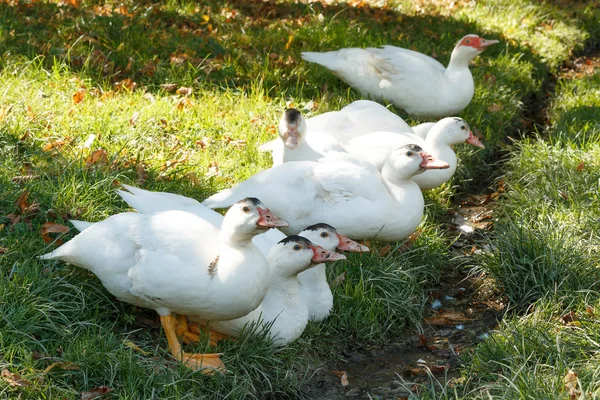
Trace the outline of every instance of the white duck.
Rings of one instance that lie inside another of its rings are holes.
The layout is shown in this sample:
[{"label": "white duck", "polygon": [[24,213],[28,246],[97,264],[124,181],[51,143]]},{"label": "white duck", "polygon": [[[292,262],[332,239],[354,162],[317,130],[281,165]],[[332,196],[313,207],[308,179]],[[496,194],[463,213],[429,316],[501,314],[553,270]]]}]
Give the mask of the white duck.
[{"label": "white duck", "polygon": [[[139,212],[147,214],[171,210],[180,210],[195,214],[211,222],[216,226],[220,226],[223,219],[222,215],[203,205],[194,199],[175,194],[163,192],[153,192],[129,186],[122,185],[127,191],[118,190],[118,194],[131,206]],[[319,264],[299,274],[300,294],[303,302],[307,307],[310,319],[316,322],[322,321],[329,316],[333,305],[333,296],[326,279],[326,269],[325,264]],[[342,235],[333,226],[323,223],[319,223],[305,228],[298,234],[329,251],[369,252],[369,247],[357,243]],[[254,237],[253,242],[266,257],[273,246],[286,237],[282,232],[276,229],[272,229]],[[78,221],[72,221],[79,230],[87,228],[87,223],[82,224]]]},{"label": "white duck", "polygon": [[[204,325],[208,325],[211,331],[215,331],[223,335],[237,337],[244,327],[253,323],[261,325],[263,329],[267,328],[275,346],[283,346],[298,338],[304,330],[309,320],[309,311],[301,293],[300,284],[297,278],[298,273],[307,273],[314,264],[346,259],[344,255],[328,251],[301,236],[292,235],[281,240],[278,244],[274,246],[269,254],[269,259],[273,267],[271,284],[261,304],[254,310],[241,318],[225,321],[210,321],[192,316],[188,316],[188,320]],[[273,257],[271,253],[280,246],[286,248],[291,255],[285,255],[278,251],[278,257]]]},{"label": "white duck", "polygon": [[281,227],[288,224],[274,215],[256,198],[245,198],[234,204],[225,215],[220,229],[204,219],[186,212],[174,211],[152,214],[124,213],[115,215],[88,227],[67,243],[40,258],[44,260],[61,260],[89,270],[97,276],[108,291],[122,301],[138,306],[157,310],[173,356],[192,369],[205,368],[224,369],[218,354],[192,354],[183,352],[176,331],[177,323],[172,313],[200,315],[208,319],[229,319],[241,317],[254,309],[261,303],[270,283],[269,267],[263,255],[252,243],[253,237],[271,227]]},{"label": "white duck", "polygon": [[471,60],[497,41],[483,39],[473,33],[463,37],[456,45],[453,51],[447,69],[436,60],[419,52],[388,45],[378,48],[349,48],[322,53],[312,52],[303,52],[302,56],[305,60],[323,65],[348,84],[360,91],[363,95],[390,101],[411,115],[419,118],[426,117],[443,117],[457,114],[469,105],[474,93],[474,81],[468,67]]},{"label": "white duck", "polygon": [[331,151],[344,151],[335,138],[325,133],[321,132],[315,135],[307,136],[307,125],[306,120],[300,111],[291,107],[285,111],[280,120],[278,129],[279,133],[279,138],[268,142],[259,147],[259,151],[272,151],[273,166],[281,165],[286,162],[295,161],[315,161],[322,157]]},{"label": "white duck", "polygon": [[422,190],[428,190],[439,186],[450,179],[456,170],[457,166],[457,158],[452,146],[453,145],[465,142],[477,147],[484,148],[483,144],[474,136],[467,123],[461,118],[452,117],[443,119],[434,125],[424,139],[414,134],[403,133],[375,132],[363,135],[344,143],[347,152],[368,162],[375,166],[378,170],[382,170],[392,150],[406,144],[413,143],[417,144],[434,157],[449,164],[449,168],[426,171],[413,177],[413,181],[417,183]]},{"label": "white duck", "polygon": [[328,112],[312,117],[307,120],[308,132],[308,137],[311,138],[315,135],[325,132],[335,138],[341,143],[345,142],[355,137],[368,133],[378,131],[383,131],[400,133],[404,132],[413,133],[411,127],[399,116],[380,104],[376,102],[368,100],[358,100],[342,108],[341,110]]},{"label": "white duck", "polygon": [[385,241],[394,241],[402,239],[413,233],[421,220],[424,207],[423,196],[417,184],[411,180],[413,176],[427,169],[448,168],[448,164],[433,158],[416,145],[409,145],[399,148],[391,153],[381,173],[371,165],[344,153],[331,153],[318,162],[303,161],[287,163],[261,172],[232,188],[224,190],[206,199],[203,204],[211,208],[224,208],[251,194],[263,196],[275,212],[285,215],[292,223],[285,231],[291,234],[300,232],[307,225],[324,222],[336,227],[339,232],[351,238],[374,238]]}]

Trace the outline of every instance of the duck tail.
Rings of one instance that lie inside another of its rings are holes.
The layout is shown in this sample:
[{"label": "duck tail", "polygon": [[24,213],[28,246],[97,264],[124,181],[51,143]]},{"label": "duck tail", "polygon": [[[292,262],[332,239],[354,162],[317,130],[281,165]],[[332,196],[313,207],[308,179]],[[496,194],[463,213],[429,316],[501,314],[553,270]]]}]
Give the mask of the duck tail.
[{"label": "duck tail", "polygon": [[40,260],[59,260],[68,261],[69,254],[71,245],[71,241],[66,243],[50,252],[37,257]]},{"label": "duck tail", "polygon": [[338,53],[335,51],[331,51],[323,53],[317,52],[302,52],[301,55],[304,60],[309,62],[313,62],[321,65],[331,70],[337,70],[337,57],[334,53]]}]

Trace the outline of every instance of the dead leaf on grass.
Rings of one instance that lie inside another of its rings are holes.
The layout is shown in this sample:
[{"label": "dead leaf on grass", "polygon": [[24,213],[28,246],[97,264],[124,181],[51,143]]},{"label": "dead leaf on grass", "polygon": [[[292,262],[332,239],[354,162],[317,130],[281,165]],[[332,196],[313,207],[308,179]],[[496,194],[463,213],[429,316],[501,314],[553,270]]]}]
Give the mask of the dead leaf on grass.
[{"label": "dead leaf on grass", "polygon": [[180,95],[190,96],[193,92],[193,89],[189,87],[180,87],[180,88],[176,90],[176,93]]},{"label": "dead leaf on grass", "polygon": [[84,99],[86,92],[87,91],[83,88],[79,88],[72,96],[73,102],[73,104],[77,104],[81,103]]},{"label": "dead leaf on grass", "polygon": [[166,84],[161,84],[160,87],[164,90],[168,92],[172,92],[176,90],[178,86],[177,84],[173,83],[164,83]]},{"label": "dead leaf on grass", "polygon": [[41,177],[38,175],[20,175],[12,178],[12,182],[15,183],[19,184],[28,182],[30,181],[39,179]]},{"label": "dead leaf on grass", "polygon": [[48,373],[50,371],[55,368],[58,368],[64,370],[80,370],[79,366],[72,362],[54,362],[43,370],[44,373]]},{"label": "dead leaf on grass", "polygon": [[139,111],[135,111],[131,117],[130,116],[129,123],[130,125],[135,126],[138,119],[140,115],[140,113]]},{"label": "dead leaf on grass", "polygon": [[113,391],[114,389],[104,386],[99,386],[101,387],[94,388],[88,391],[84,392],[81,393],[81,395],[80,399],[83,400],[91,400],[96,398],[101,397]]},{"label": "dead leaf on grass", "polygon": [[21,213],[25,213],[31,206],[31,205],[32,204],[27,202],[29,194],[27,190],[26,190],[21,193],[21,194],[17,199],[15,202],[21,212]]},{"label": "dead leaf on grass", "polygon": [[[42,238],[46,244],[52,243],[55,239],[48,234],[52,233],[56,233],[63,234],[68,232],[70,228],[66,226],[59,224],[51,222],[47,222],[43,224],[41,230],[41,234]],[[62,240],[56,240],[56,244],[62,244]]]},{"label": "dead leaf on grass", "polygon": [[584,170],[585,166],[585,162],[583,161],[582,161],[577,165],[576,169],[577,171],[582,172]]},{"label": "dead leaf on grass", "polygon": [[579,381],[577,373],[570,369],[563,379],[564,389],[569,395],[569,400],[574,400],[579,397],[581,393],[578,388],[578,381]]},{"label": "dead leaf on grass", "polygon": [[87,167],[94,165],[99,163],[104,164],[108,163],[108,158],[106,150],[102,149],[100,149],[93,152],[87,157],[85,161]]},{"label": "dead leaf on grass", "polygon": [[492,113],[494,113],[498,112],[503,109],[502,105],[495,103],[493,103],[489,108],[488,106],[488,111]]},{"label": "dead leaf on grass", "polygon": [[10,386],[25,387],[31,385],[31,382],[21,377],[19,374],[10,372],[8,369],[4,368],[3,370],[2,368],[1,376],[3,380],[7,382]]},{"label": "dead leaf on grass", "polygon": [[5,247],[0,247],[0,254],[5,254],[8,250],[9,249],[3,248]]},{"label": "dead leaf on grass", "polygon": [[332,373],[337,376],[340,377],[340,382],[343,387],[349,386],[347,385],[349,384],[348,377],[346,371],[342,371],[332,370]]},{"label": "dead leaf on grass", "polygon": [[208,167],[208,170],[205,176],[208,177],[210,177],[218,175],[220,172],[220,170],[217,162],[215,161],[214,161],[210,163]]},{"label": "dead leaf on grass", "polygon": [[60,150],[63,146],[70,142],[70,137],[64,137],[66,138],[61,138],[48,143],[47,144],[43,146],[42,150],[45,151],[50,151],[54,149]]},{"label": "dead leaf on grass", "polygon": [[390,251],[391,251],[392,247],[391,245],[386,245],[379,250],[379,255],[382,257],[386,256]]}]

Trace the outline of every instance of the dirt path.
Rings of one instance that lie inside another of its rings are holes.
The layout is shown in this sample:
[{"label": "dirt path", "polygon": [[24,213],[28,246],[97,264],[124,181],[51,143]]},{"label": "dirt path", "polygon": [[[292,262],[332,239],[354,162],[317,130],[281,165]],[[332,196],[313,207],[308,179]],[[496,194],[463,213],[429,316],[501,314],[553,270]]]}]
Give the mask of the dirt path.
[{"label": "dirt path", "polygon": [[[408,332],[405,343],[390,348],[367,351],[347,351],[345,362],[327,363],[319,367],[303,392],[311,399],[335,400],[345,398],[368,399],[395,399],[408,396],[410,391],[417,390],[416,383],[425,383],[431,376],[443,383],[448,379],[459,375],[458,366],[462,363],[461,356],[472,348],[496,326],[505,307],[503,300],[488,281],[481,275],[468,276],[466,268],[455,268],[447,270],[438,287],[430,294],[429,309],[422,325],[423,332]],[[459,237],[453,246],[452,252],[463,257],[466,263],[473,254],[485,250],[482,233],[493,226],[493,196],[470,196],[452,208],[453,223],[448,229]],[[348,384],[343,387],[340,375],[346,373]]]}]

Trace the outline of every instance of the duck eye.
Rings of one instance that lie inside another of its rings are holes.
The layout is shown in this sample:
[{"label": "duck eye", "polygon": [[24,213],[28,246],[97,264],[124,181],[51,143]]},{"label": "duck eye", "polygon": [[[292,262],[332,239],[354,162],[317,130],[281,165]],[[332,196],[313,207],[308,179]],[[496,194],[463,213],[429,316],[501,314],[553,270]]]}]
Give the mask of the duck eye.
[{"label": "duck eye", "polygon": [[470,43],[471,40],[470,39],[466,39],[465,42],[465,43],[469,44],[467,43]]},{"label": "duck eye", "polygon": [[292,248],[296,251],[302,250],[301,249],[302,247],[300,245],[296,245]]},{"label": "duck eye", "polygon": [[407,151],[406,156],[411,157],[414,155],[414,152],[410,151]]},{"label": "duck eye", "polygon": [[326,232],[323,232],[319,235],[323,238],[325,238],[329,236]]},{"label": "duck eye", "polygon": [[461,128],[462,130],[466,130],[466,126],[464,125],[462,125]]},{"label": "duck eye", "polygon": [[243,212],[248,213],[250,212],[250,208],[248,206],[244,206],[242,209]]}]

